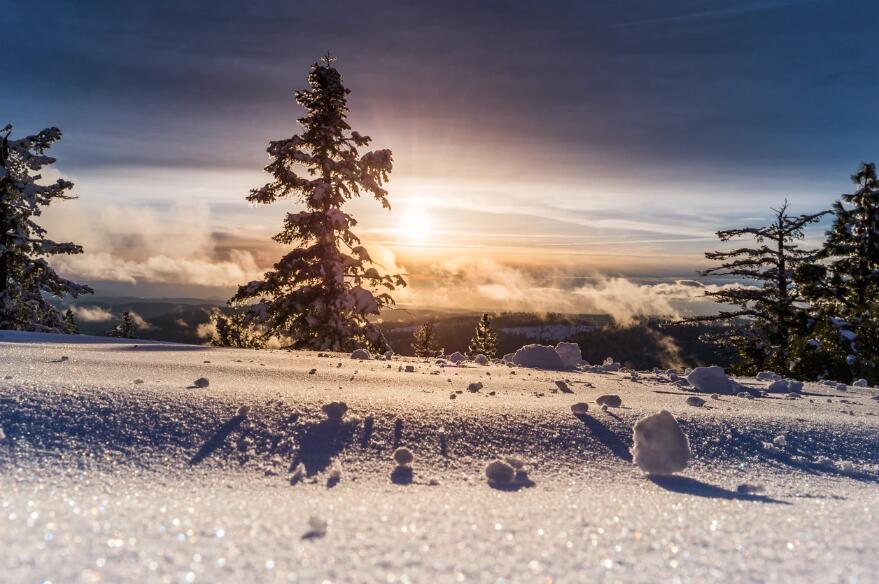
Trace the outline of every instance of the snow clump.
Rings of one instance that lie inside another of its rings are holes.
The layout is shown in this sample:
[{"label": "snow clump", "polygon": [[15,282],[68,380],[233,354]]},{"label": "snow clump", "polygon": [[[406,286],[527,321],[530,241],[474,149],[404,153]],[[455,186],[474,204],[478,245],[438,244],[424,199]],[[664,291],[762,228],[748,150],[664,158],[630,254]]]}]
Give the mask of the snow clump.
[{"label": "snow clump", "polygon": [[782,377],[776,373],[769,371],[762,371],[756,374],[756,379],[759,381],[777,381],[782,379]]},{"label": "snow clump", "polygon": [[691,385],[700,391],[708,393],[723,393],[728,394],[733,393],[736,384],[726,376],[724,369],[718,366],[710,366],[708,367],[698,367],[692,370],[687,376],[687,380]]},{"label": "snow clump", "polygon": [[322,410],[328,420],[337,422],[342,420],[347,412],[348,408],[347,404],[344,402],[331,402],[322,406]]},{"label": "snow clump", "polygon": [[351,359],[362,360],[370,360],[371,356],[368,350],[362,348],[354,350],[351,354]]},{"label": "snow clump", "polygon": [[485,355],[481,354],[477,354],[473,359],[474,362],[479,365],[487,365],[491,362],[490,361]]},{"label": "snow clump", "polygon": [[452,363],[457,364],[465,360],[466,358],[464,355],[459,352],[455,352],[450,355],[449,354],[448,361]]},{"label": "snow clump", "polygon": [[582,359],[581,349],[577,343],[569,342],[560,342],[556,345],[555,350],[559,356],[565,368],[572,369],[577,367]]},{"label": "snow clump", "polygon": [[539,344],[530,344],[523,347],[516,351],[512,360],[514,364],[525,367],[549,370],[564,370],[565,366],[559,355],[553,347]]},{"label": "snow clump", "polygon": [[205,388],[209,387],[210,383],[208,379],[204,377],[202,377],[197,379],[193,382],[193,386],[197,388]]},{"label": "snow clump", "polygon": [[632,449],[633,463],[646,473],[661,475],[670,474],[686,469],[690,453],[688,441],[675,418],[667,410],[663,410],[658,413],[643,418],[634,426],[633,439],[634,445]]},{"label": "snow clump", "polygon": [[505,485],[512,483],[515,478],[516,471],[514,467],[507,462],[498,459],[491,462],[485,467],[485,474],[489,482],[494,484]]},{"label": "snow clump", "polygon": [[579,402],[571,406],[571,410],[574,415],[577,416],[586,414],[588,411],[588,404],[584,402]]},{"label": "snow clump", "polygon": [[620,407],[622,403],[621,397],[619,395],[611,394],[599,396],[596,400],[596,403],[601,406],[614,407]]},{"label": "snow clump", "polygon": [[867,387],[869,386],[869,382],[865,379],[861,378],[854,381],[852,384],[855,387]]},{"label": "snow clump", "polygon": [[408,448],[404,447],[400,447],[395,450],[393,454],[393,459],[398,466],[405,467],[409,467],[414,460],[414,454]]}]

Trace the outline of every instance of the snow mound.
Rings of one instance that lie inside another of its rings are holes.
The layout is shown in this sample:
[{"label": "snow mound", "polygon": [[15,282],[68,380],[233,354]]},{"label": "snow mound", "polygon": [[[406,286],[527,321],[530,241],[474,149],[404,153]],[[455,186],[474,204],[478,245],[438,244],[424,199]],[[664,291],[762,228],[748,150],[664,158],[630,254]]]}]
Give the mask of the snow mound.
[{"label": "snow mound", "polygon": [[514,364],[525,367],[550,370],[565,370],[565,365],[554,347],[537,344],[532,344],[524,346],[515,352],[512,360]]},{"label": "snow mound", "polygon": [[479,365],[486,365],[490,364],[490,360],[485,355],[481,354],[477,354],[473,359],[474,362]]},{"label": "snow mound", "polygon": [[577,367],[582,359],[581,349],[577,343],[569,342],[560,342],[555,346],[555,350],[558,354],[565,368],[573,369],[573,368]]},{"label": "snow mound", "polygon": [[766,391],[770,393],[799,393],[803,387],[803,383],[799,381],[795,380],[778,379],[773,381],[767,386]]},{"label": "snow mound", "polygon": [[690,453],[688,441],[675,418],[665,409],[656,414],[645,417],[636,423],[633,434],[634,445],[632,449],[633,463],[646,473],[661,475],[670,474],[686,469]]},{"label": "snow mound", "polygon": [[362,360],[370,360],[371,356],[368,350],[364,349],[355,349],[351,354],[351,359]]},{"label": "snow mound", "polygon": [[865,379],[861,378],[854,381],[852,384],[855,387],[869,387],[869,382]]},{"label": "snow mound", "polygon": [[735,383],[726,376],[724,369],[718,366],[710,366],[708,367],[698,367],[692,370],[687,376],[687,381],[698,390],[707,393],[732,394],[735,388]]},{"label": "snow mound", "polygon": [[457,364],[465,360],[466,358],[464,355],[458,352],[456,352],[449,355],[448,360],[448,361],[452,363]]}]

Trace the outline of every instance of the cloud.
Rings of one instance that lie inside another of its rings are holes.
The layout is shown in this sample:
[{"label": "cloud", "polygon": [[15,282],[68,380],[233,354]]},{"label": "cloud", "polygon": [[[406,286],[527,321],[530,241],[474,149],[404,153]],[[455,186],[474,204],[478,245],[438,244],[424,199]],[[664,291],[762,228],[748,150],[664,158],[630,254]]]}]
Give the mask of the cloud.
[{"label": "cloud", "polygon": [[686,314],[711,312],[718,306],[704,293],[741,285],[707,285],[691,280],[656,283],[639,283],[623,277],[596,276],[589,283],[576,286],[570,285],[571,276],[561,273],[547,277],[537,277],[533,273],[483,257],[462,256],[441,263],[433,267],[429,277],[410,277],[411,286],[405,297],[405,302],[398,297],[398,302],[422,306],[539,312],[598,313],[608,314],[622,325],[632,324],[637,318],[652,316],[678,318]]},{"label": "cloud", "polygon": [[53,257],[51,261],[54,267],[69,278],[92,281],[101,280],[134,284],[143,282],[225,287],[235,286],[259,277],[264,273],[252,251],[219,245],[217,234],[212,231],[210,213],[206,204],[173,205],[162,208],[140,205],[108,205],[68,206],[63,216],[49,215],[46,222],[49,230],[58,239],[69,239],[84,246],[84,254]]},{"label": "cloud", "polygon": [[137,313],[133,311],[129,311],[133,322],[136,328],[142,330],[148,330],[153,329],[156,327],[150,323]]},{"label": "cloud", "polygon": [[91,307],[87,306],[82,306],[72,305],[69,307],[76,319],[82,322],[105,322],[113,319],[114,317],[112,312],[104,308],[96,306]]}]

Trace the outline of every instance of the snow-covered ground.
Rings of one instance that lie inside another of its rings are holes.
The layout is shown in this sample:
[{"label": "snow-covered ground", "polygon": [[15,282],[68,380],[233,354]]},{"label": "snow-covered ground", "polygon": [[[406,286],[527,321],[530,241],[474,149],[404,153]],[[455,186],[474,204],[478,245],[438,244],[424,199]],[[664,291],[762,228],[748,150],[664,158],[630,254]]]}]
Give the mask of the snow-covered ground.
[{"label": "snow-covered ground", "polygon": [[[697,408],[686,403],[688,392],[652,374],[552,372],[496,366],[445,367],[413,359],[358,361],[346,355],[228,350],[140,341],[0,332],[0,582],[519,582],[666,581],[875,582],[879,573],[879,405],[873,389],[806,384],[801,398],[720,396]],[[691,445],[691,465],[676,477],[649,479],[631,463],[632,428],[638,420],[665,408],[677,418]],[[517,455],[526,461],[530,482],[497,489],[485,481],[484,466],[499,455]],[[415,454],[411,472],[395,468],[392,453],[402,445]],[[341,423],[329,422],[321,406],[342,401],[349,407]],[[603,410],[594,402],[603,394],[620,395],[623,407]],[[291,485],[291,475],[301,462],[309,477]],[[588,415],[572,416],[570,405],[587,402]],[[208,387],[194,387],[197,378],[207,378]],[[755,388],[767,383],[739,380]]]}]

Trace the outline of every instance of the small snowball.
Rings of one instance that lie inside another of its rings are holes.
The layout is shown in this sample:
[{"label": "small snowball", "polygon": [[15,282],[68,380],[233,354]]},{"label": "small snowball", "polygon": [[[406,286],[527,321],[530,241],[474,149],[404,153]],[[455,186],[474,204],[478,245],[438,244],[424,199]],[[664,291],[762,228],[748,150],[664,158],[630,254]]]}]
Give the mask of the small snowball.
[{"label": "small snowball", "polygon": [[787,446],[787,441],[785,436],[783,435],[779,435],[774,438],[773,443],[775,445],[779,447],[783,448]]},{"label": "small snowball", "polygon": [[322,406],[322,411],[330,421],[339,421],[343,419],[348,409],[346,402],[331,402]]},{"label": "small snowball", "polygon": [[326,534],[328,526],[328,522],[325,520],[315,516],[311,516],[308,521],[309,529],[303,537],[307,539],[318,538],[324,537]]},{"label": "small snowball", "polygon": [[584,402],[579,402],[571,406],[571,410],[574,415],[582,415],[588,413],[588,404]]},{"label": "small snowball", "polygon": [[457,364],[465,360],[466,358],[464,355],[458,352],[456,352],[449,355],[448,360],[452,363]]},{"label": "small snowball", "polygon": [[514,480],[516,472],[514,467],[508,463],[500,460],[494,460],[487,465],[485,469],[486,476],[490,482],[498,484],[509,484]]},{"label": "small snowball", "polygon": [[697,396],[691,396],[687,398],[686,403],[689,405],[697,407],[702,407],[706,403],[705,400]]},{"label": "small snowball", "polygon": [[640,469],[649,474],[671,474],[682,470],[686,468],[690,453],[688,441],[675,418],[666,409],[658,413],[641,419],[634,427],[633,438],[634,446],[632,450],[633,461]]},{"label": "small snowball", "polygon": [[210,383],[208,379],[204,377],[202,377],[197,379],[193,382],[193,386],[197,388],[205,388],[209,387]]},{"label": "small snowball", "polygon": [[467,388],[469,392],[474,393],[478,392],[480,390],[484,387],[482,383],[480,382],[474,382],[469,384]]},{"label": "small snowball", "polygon": [[598,405],[610,407],[621,407],[622,401],[619,395],[611,394],[599,396],[596,400],[596,402]]},{"label": "small snowball", "polygon": [[409,449],[404,447],[400,447],[395,450],[393,454],[393,458],[397,465],[402,466],[409,466],[414,460],[414,455]]},{"label": "small snowball", "polygon": [[368,350],[360,348],[362,349],[357,349],[353,351],[350,355],[351,359],[362,360],[370,360],[371,356]]},{"label": "small snowball", "polygon": [[472,358],[474,362],[480,365],[486,365],[490,364],[490,360],[485,355],[479,354]]}]

